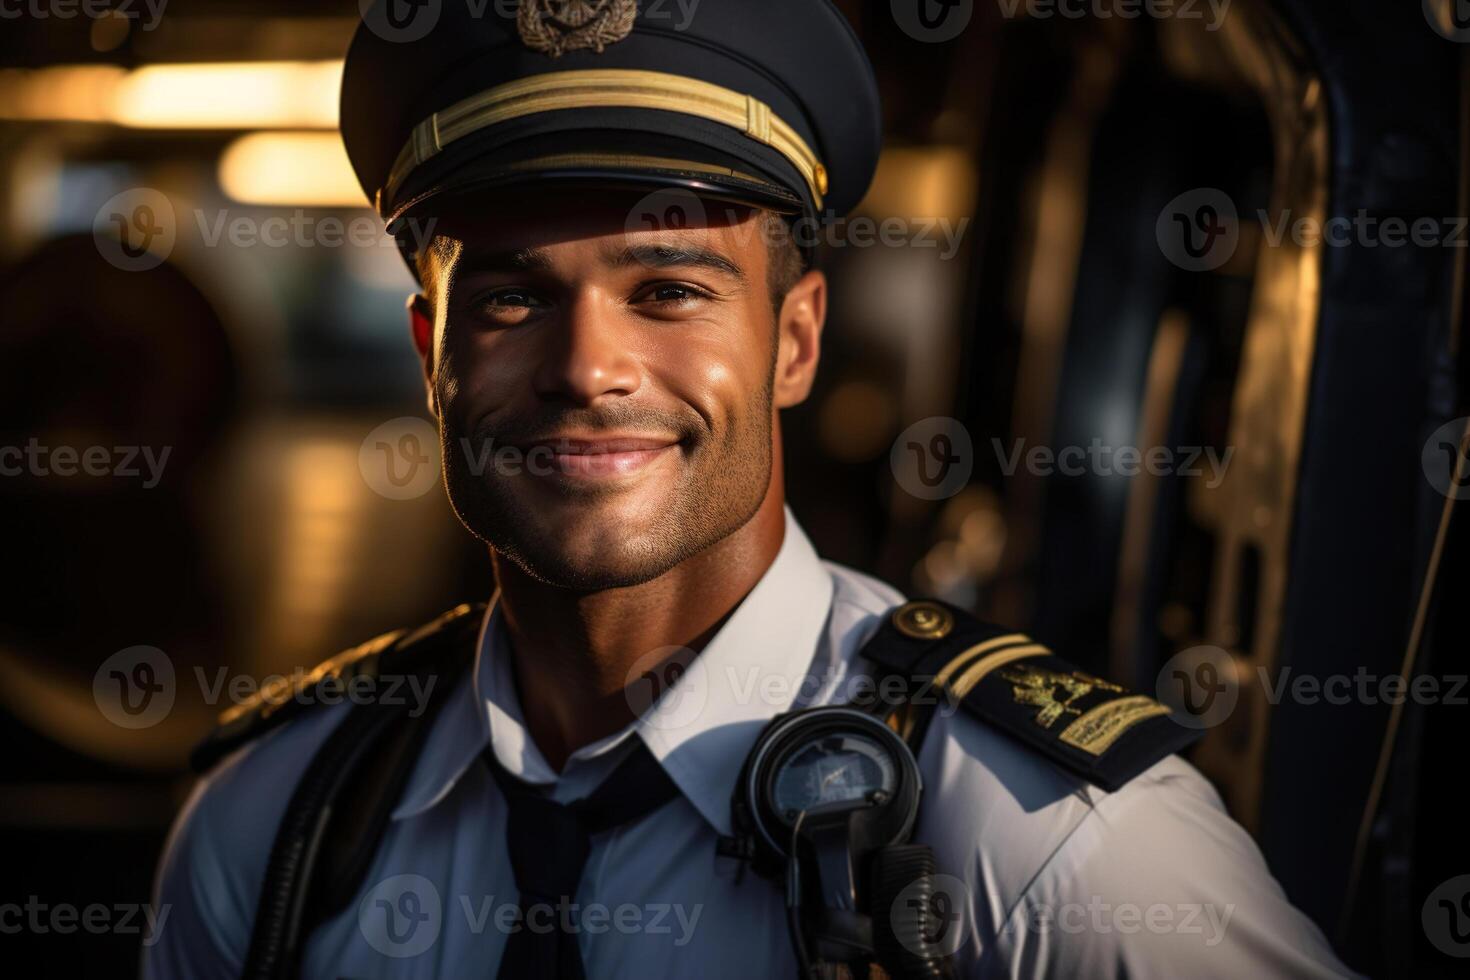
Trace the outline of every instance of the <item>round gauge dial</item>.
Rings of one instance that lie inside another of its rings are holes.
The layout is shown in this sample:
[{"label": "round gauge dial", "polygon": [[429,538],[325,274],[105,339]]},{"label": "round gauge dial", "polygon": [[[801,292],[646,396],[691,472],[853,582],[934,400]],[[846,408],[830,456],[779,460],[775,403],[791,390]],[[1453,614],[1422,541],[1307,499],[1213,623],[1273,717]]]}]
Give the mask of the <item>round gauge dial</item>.
[{"label": "round gauge dial", "polygon": [[[780,765],[774,777],[774,801],[776,812],[789,820],[802,811],[812,811],[848,804],[864,804],[892,797],[897,789],[898,775],[888,749],[869,736],[855,733],[833,733],[806,744],[792,752]],[[874,793],[883,794],[875,800]]]}]

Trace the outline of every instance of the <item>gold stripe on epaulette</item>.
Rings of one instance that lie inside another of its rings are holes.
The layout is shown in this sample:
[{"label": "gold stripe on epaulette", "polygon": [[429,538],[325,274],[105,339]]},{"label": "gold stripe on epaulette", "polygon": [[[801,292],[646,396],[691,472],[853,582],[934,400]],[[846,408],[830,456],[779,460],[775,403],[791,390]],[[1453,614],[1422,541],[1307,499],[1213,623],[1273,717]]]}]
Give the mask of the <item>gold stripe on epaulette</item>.
[{"label": "gold stripe on epaulette", "polygon": [[974,659],[997,649],[1032,642],[1028,636],[1018,633],[1014,633],[993,638],[971,646],[950,660],[935,676],[936,685],[946,684],[957,673],[964,669]]},{"label": "gold stripe on epaulette", "polygon": [[1060,741],[1099,757],[1131,728],[1150,718],[1169,714],[1169,708],[1146,696],[1137,695],[1113,700],[1092,708],[1071,723],[1059,736]]},{"label": "gold stripe on epaulette", "polygon": [[[947,687],[954,698],[961,699],[988,673],[1015,660],[1050,653],[1049,649],[1034,643],[1026,634],[1012,633],[990,639],[971,646],[953,658],[933,677],[933,688],[937,690]],[[890,725],[906,740],[911,737],[918,715],[906,704],[889,719]]]},{"label": "gold stripe on epaulette", "polygon": [[956,676],[948,687],[960,698],[967,696],[984,678],[994,671],[1018,660],[1051,654],[1051,650],[1043,645],[1032,643],[995,651],[977,661]]},{"label": "gold stripe on epaulette", "polygon": [[771,110],[769,106],[754,97],[701,80],[662,72],[625,69],[591,69],[537,74],[505,83],[455,103],[419,123],[396,159],[380,197],[391,205],[401,185],[413,170],[453,142],[475,132],[512,119],[557,110],[587,108],[638,108],[676,112],[722,124],[776,150],[794,166],[808,186],[819,210],[827,187],[827,170],[796,131]]}]

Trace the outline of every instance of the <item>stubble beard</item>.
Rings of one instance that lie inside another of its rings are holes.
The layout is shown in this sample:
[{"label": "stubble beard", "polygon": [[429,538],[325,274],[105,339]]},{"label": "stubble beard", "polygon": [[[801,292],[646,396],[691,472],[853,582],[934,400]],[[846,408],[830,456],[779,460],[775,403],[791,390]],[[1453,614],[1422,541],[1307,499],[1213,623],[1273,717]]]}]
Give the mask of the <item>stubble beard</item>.
[{"label": "stubble beard", "polygon": [[[445,480],[451,505],[465,527],[529,577],[555,587],[584,591],[634,586],[649,582],[743,528],[760,509],[770,484],[773,457],[771,377],[748,406],[750,412],[721,437],[693,418],[676,420],[662,415],[656,420],[685,434],[684,442],[672,451],[682,455],[673,487],[639,512],[641,520],[602,520],[596,512],[602,503],[639,490],[615,485],[572,486],[543,484],[522,465],[517,473],[502,474],[493,463],[477,474],[464,450],[465,433],[451,421],[440,424]],[[562,506],[585,507],[585,528],[581,519],[559,527],[546,509],[535,506],[539,495],[562,497]],[[605,430],[639,417],[639,413],[563,412],[560,419],[601,420],[582,427]],[[500,447],[516,441],[482,424],[468,435],[471,447]],[[455,413],[446,410],[441,417],[453,420]]]}]

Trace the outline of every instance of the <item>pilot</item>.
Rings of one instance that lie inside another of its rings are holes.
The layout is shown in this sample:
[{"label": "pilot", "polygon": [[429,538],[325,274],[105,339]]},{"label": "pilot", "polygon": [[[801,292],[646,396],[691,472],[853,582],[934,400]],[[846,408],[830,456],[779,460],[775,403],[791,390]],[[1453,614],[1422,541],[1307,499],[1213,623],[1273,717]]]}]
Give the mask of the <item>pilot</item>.
[{"label": "pilot", "polygon": [[[882,699],[877,678],[926,675],[941,696],[919,711],[921,688],[905,687],[885,726],[904,735],[918,770],[903,836],[934,858],[921,880],[933,916],[917,941],[942,944],[931,973],[979,977],[1323,977],[1348,975],[1317,927],[1291,903],[1208,782],[1177,753],[1189,736],[1155,701],[1075,670],[1037,643],[820,558],[784,501],[781,411],[806,399],[818,369],[829,288],[792,225],[844,215],[866,192],[880,151],[880,111],[873,71],[853,31],[829,0],[702,0],[687,18],[636,0],[524,0],[518,5],[445,2],[368,9],[346,56],[340,126],[352,165],[422,285],[408,309],[455,514],[486,545],[498,588],[484,606],[459,607],[427,626],[393,633],[333,657],[296,687],[232,708],[195,756],[204,774],[172,831],[160,869],[157,901],[171,908],[167,927],[144,956],[154,980],[254,977],[772,977],[810,969],[812,931],[794,910],[803,887],[755,873],[740,776],[773,718]],[[866,776],[843,762],[776,786],[776,811],[807,818],[783,793],[816,792],[811,812],[845,799],[896,806],[882,785],[895,772],[880,760]],[[905,904],[868,899],[874,944]],[[391,707],[412,691],[431,692],[407,711]],[[788,872],[802,871],[795,826]]]}]

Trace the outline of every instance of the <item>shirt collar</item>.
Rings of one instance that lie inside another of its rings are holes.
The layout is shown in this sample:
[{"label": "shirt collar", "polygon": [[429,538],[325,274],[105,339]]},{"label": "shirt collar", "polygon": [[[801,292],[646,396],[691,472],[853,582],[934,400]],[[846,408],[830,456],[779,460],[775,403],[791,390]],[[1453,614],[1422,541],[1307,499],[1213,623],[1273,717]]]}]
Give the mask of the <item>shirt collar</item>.
[{"label": "shirt collar", "polygon": [[[685,796],[719,833],[730,834],[730,800],[740,769],[758,733],[769,720],[792,706],[811,666],[832,603],[833,581],[788,507],[783,543],[770,567],[690,666],[651,708],[622,731],[576,750],[571,760],[588,760],[611,752],[636,733]],[[501,765],[530,782],[551,782],[557,778],[526,731],[511,676],[509,650],[496,601],[492,601],[481,632],[473,678],[448,704],[427,743],[393,819],[419,814],[441,801],[487,745],[492,744]]]}]

